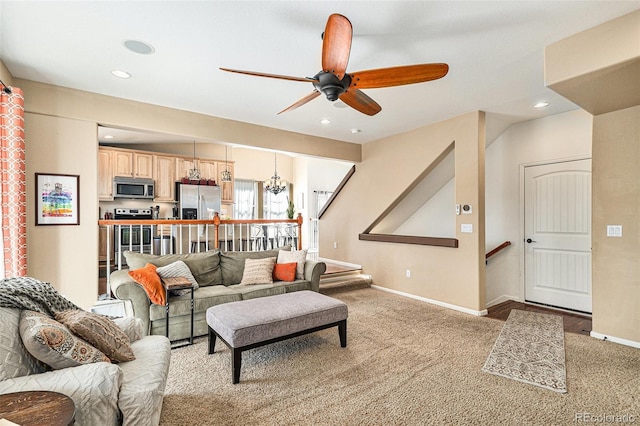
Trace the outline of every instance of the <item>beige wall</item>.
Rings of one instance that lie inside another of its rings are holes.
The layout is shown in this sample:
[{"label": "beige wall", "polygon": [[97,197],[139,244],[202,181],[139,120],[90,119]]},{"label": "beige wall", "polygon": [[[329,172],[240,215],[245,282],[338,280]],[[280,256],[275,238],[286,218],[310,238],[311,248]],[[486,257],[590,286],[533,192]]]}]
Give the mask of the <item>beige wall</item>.
[{"label": "beige wall", "polygon": [[[555,43],[545,51],[545,75],[552,88],[595,115],[593,120],[592,163],[593,174],[592,241],[593,335],[640,346],[640,261],[640,227],[638,223],[640,210],[640,85],[640,10]],[[606,237],[606,225],[623,225],[623,238]]]},{"label": "beige wall", "polygon": [[[640,106],[634,107],[594,117],[593,136],[593,308],[593,331],[605,335],[640,342],[640,256]],[[623,238],[606,237],[606,225],[623,225]]]},{"label": "beige wall", "polygon": [[[320,256],[360,264],[366,272],[373,276],[374,284],[413,295],[435,300],[479,312],[485,308],[484,258],[484,112],[475,112],[403,134],[366,144],[363,148],[363,163],[356,165],[356,172],[321,220]],[[459,249],[452,248],[360,241],[358,237],[440,154],[455,140],[456,203],[473,205],[474,214],[456,217],[456,236],[459,240]],[[473,233],[460,233],[461,223],[473,224]],[[411,278],[405,277],[406,269],[411,269]]]},{"label": "beige wall", "polygon": [[25,109],[30,112],[93,122],[108,126],[185,136],[186,140],[194,139],[259,147],[315,156],[353,161],[361,161],[361,145],[296,133],[164,107],[117,98],[15,78],[14,83],[25,91]]},{"label": "beige wall", "polygon": [[[97,127],[95,123],[29,113],[25,113],[27,200],[27,275],[49,282],[62,294],[82,307],[87,308],[94,304],[98,293],[97,270],[98,262],[98,234],[97,221],[98,217],[97,188]],[[34,185],[35,173],[48,173],[80,175],[80,226],[35,226],[35,190]]]}]

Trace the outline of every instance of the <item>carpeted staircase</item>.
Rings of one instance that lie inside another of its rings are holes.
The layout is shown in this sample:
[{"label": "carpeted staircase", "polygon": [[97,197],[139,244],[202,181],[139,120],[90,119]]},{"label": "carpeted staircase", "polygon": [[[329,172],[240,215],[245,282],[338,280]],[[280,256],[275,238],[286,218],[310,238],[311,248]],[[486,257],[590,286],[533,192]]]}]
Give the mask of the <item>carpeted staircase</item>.
[{"label": "carpeted staircase", "polygon": [[331,294],[345,291],[349,291],[364,288],[368,288],[371,286],[372,280],[370,275],[363,274],[361,269],[347,268],[334,268],[328,268],[327,272],[321,276],[320,283],[320,293],[325,294]]}]

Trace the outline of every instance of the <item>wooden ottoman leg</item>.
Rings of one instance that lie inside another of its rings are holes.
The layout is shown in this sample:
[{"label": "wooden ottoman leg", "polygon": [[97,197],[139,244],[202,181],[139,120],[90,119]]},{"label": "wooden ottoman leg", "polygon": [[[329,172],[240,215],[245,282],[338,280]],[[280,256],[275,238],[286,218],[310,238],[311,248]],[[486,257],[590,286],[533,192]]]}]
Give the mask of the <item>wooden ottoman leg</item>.
[{"label": "wooden ottoman leg", "polygon": [[241,366],[242,352],[241,350],[236,348],[232,348],[232,383],[235,384],[239,383],[240,377]]},{"label": "wooden ottoman leg", "polygon": [[215,350],[216,337],[217,337],[215,333],[211,327],[208,327],[208,354],[213,354]]},{"label": "wooden ottoman leg", "polygon": [[346,319],[339,322],[338,327],[339,335],[340,339],[341,347],[346,347],[347,345],[347,323]]}]

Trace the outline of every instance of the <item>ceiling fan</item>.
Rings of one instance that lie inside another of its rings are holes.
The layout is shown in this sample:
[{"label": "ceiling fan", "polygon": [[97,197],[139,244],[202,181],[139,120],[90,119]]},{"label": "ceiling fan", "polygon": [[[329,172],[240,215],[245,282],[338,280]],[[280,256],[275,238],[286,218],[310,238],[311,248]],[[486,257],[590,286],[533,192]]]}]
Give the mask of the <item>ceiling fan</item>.
[{"label": "ceiling fan", "polygon": [[444,77],[448,72],[449,66],[444,63],[421,64],[377,69],[346,73],[351,48],[352,36],[352,26],[350,22],[345,16],[338,14],[332,14],[328,19],[323,37],[322,56],[322,70],[313,77],[298,77],[224,68],[219,68],[224,71],[250,75],[296,81],[311,82],[315,90],[279,113],[293,110],[316,98],[322,93],[332,102],[339,99],[351,107],[364,114],[372,116],[381,111],[381,106],[359,89],[380,88],[411,84],[434,80]]}]

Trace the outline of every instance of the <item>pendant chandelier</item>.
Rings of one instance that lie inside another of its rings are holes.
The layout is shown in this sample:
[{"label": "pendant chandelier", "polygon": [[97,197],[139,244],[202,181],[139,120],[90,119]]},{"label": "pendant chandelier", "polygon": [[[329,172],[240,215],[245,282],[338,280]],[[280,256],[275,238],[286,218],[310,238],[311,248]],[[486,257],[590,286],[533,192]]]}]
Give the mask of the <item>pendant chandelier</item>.
[{"label": "pendant chandelier", "polygon": [[189,180],[200,180],[200,175],[201,177],[200,171],[196,166],[195,148],[196,146],[195,140],[194,139],[193,146],[193,168],[189,169],[188,176]]},{"label": "pendant chandelier", "polygon": [[264,180],[264,188],[266,192],[270,192],[276,195],[284,191],[287,187],[287,183],[285,180],[281,180],[277,172],[277,154],[274,153],[274,175],[268,180]]},{"label": "pendant chandelier", "polygon": [[232,177],[228,167],[228,146],[225,146],[225,164],[226,170],[222,171],[220,175],[221,177],[221,182],[230,182],[232,181]]}]

